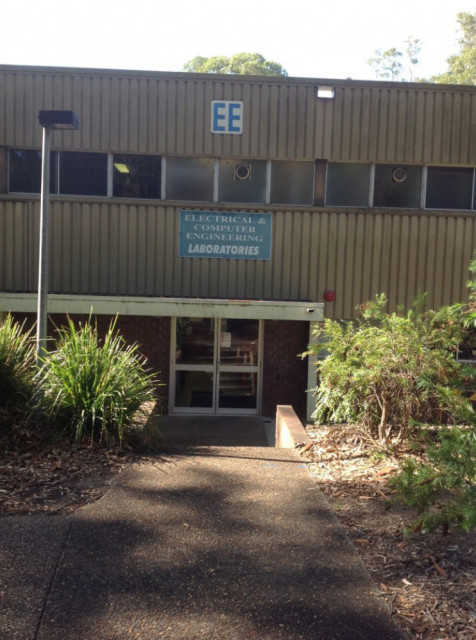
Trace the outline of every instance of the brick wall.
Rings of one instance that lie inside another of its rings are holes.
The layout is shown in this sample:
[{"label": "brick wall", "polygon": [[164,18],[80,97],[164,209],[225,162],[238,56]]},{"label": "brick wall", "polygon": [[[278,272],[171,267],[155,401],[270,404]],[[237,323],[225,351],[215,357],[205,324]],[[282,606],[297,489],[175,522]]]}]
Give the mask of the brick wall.
[{"label": "brick wall", "polygon": [[305,351],[309,342],[309,323],[298,321],[265,321],[264,330],[263,371],[263,395],[262,412],[264,416],[274,417],[276,412],[276,404],[291,404],[299,418],[305,420],[306,416],[308,360],[296,356]]}]

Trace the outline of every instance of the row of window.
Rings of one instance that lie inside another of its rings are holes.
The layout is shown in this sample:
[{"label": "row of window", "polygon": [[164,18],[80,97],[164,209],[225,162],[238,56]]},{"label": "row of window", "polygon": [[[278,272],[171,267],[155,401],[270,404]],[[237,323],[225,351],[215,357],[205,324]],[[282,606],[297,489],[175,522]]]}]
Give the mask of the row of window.
[{"label": "row of window", "polygon": [[[354,163],[308,162],[220,159],[120,154],[60,151],[51,153],[50,192],[54,194],[197,201],[203,202],[260,203],[277,204],[447,209],[476,210],[475,181],[475,169],[469,168]],[[41,155],[40,150],[9,149],[8,190],[12,193],[40,193]]]}]

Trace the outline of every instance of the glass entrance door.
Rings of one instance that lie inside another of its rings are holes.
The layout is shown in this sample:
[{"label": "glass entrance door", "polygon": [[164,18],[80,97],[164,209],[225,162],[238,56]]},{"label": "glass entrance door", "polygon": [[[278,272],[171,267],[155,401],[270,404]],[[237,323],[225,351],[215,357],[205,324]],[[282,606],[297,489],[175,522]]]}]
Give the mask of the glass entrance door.
[{"label": "glass entrance door", "polygon": [[238,319],[190,318],[175,318],[173,324],[173,334],[171,378],[171,407],[174,412],[205,413],[258,413],[260,409],[260,359],[261,325],[260,320]]}]

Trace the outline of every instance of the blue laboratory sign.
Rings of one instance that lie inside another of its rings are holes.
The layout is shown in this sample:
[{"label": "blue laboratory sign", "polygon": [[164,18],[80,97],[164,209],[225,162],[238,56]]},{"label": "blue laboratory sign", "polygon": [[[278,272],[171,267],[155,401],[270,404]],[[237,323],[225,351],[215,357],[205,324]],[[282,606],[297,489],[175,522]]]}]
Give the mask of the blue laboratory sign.
[{"label": "blue laboratory sign", "polygon": [[211,132],[217,134],[242,134],[243,130],[243,102],[237,101],[225,101],[213,100],[211,103]]},{"label": "blue laboratory sign", "polygon": [[202,258],[216,258],[269,260],[271,256],[271,245],[272,215],[268,213],[228,212],[221,212],[181,210],[179,221],[179,257]]}]

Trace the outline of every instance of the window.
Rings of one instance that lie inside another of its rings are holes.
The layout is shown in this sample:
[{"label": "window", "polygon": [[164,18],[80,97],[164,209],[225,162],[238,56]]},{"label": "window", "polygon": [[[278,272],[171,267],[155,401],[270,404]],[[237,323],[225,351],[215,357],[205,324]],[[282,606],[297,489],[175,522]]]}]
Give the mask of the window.
[{"label": "window", "polygon": [[160,156],[150,156],[123,154],[115,154],[113,157],[113,196],[124,198],[147,198],[160,199],[161,191],[161,160]]},{"label": "window", "polygon": [[343,206],[369,206],[370,165],[357,163],[329,163],[327,170],[326,199],[326,205]]},{"label": "window", "polygon": [[166,171],[166,198],[169,200],[190,200],[210,202],[213,201],[214,169],[214,160],[203,158],[191,158],[171,157],[167,158]]},{"label": "window", "polygon": [[263,160],[254,161],[246,160],[219,160],[219,187],[218,200],[221,202],[264,203],[266,199],[266,168],[267,162]]},{"label": "window", "polygon": [[271,203],[280,204],[312,205],[314,196],[314,163],[310,162],[299,162],[273,161],[271,165]]},{"label": "window", "polygon": [[[9,149],[9,192],[15,193],[40,193],[41,189],[41,150],[33,150]],[[51,152],[50,175],[50,192],[55,194],[56,190],[56,173],[54,169],[57,161],[57,152]]]},{"label": "window", "polygon": [[421,191],[421,182],[422,168],[418,166],[386,165],[376,165],[375,170],[373,206],[378,207],[385,207],[418,208],[420,205]]},{"label": "window", "polygon": [[441,209],[472,209],[473,176],[473,169],[469,168],[428,167],[427,174],[426,208]]},{"label": "window", "polygon": [[59,193],[69,195],[86,195],[107,196],[107,154],[103,153],[73,152],[60,152],[59,187]]}]

